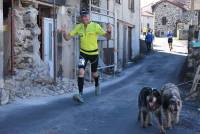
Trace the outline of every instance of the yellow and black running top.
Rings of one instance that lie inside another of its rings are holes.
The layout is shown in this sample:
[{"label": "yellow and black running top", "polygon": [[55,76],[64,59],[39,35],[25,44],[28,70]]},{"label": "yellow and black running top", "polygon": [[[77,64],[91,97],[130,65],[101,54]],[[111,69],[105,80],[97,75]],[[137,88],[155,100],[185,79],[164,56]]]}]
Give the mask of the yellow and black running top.
[{"label": "yellow and black running top", "polygon": [[70,36],[75,37],[73,36],[79,35],[80,37],[80,51],[83,53],[90,55],[97,55],[98,53],[98,35],[105,36],[106,33],[100,25],[94,22],[90,22],[87,26],[86,29],[83,23],[76,25],[74,29],[70,32]]}]

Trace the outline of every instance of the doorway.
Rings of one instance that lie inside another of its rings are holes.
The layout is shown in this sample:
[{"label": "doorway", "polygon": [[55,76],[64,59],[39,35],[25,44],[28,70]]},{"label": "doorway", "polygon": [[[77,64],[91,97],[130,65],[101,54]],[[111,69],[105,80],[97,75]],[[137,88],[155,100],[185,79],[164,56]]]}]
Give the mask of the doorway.
[{"label": "doorway", "polygon": [[131,61],[132,59],[132,27],[128,27],[128,61]]},{"label": "doorway", "polygon": [[54,51],[53,47],[54,43],[52,42],[54,42],[53,29],[53,19],[51,18],[43,18],[43,36],[44,52],[44,62],[48,65],[49,69],[49,73],[52,78],[54,77]]}]

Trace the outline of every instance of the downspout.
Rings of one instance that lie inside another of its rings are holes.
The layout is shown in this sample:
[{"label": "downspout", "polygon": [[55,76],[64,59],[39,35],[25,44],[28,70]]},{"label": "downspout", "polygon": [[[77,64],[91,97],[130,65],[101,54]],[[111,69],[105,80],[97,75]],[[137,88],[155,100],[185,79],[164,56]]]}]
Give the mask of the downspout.
[{"label": "downspout", "polygon": [[54,46],[54,83],[56,84],[57,71],[56,73],[57,69],[57,53],[56,38],[56,13],[55,0],[53,2],[53,29],[54,27],[53,33],[54,41],[53,39],[54,44],[53,48]]},{"label": "downspout", "polygon": [[115,67],[114,68],[114,72],[116,72],[118,67],[118,47],[117,43],[118,45],[117,38],[117,15],[116,2],[114,2],[114,9],[113,7],[114,11],[114,61]]},{"label": "downspout", "polygon": [[13,12],[14,4],[14,0],[11,0],[11,73],[13,76],[14,72],[14,52],[13,54],[14,50],[13,52],[14,46],[14,39],[13,41],[14,36],[13,29],[14,25],[13,20],[14,22],[13,16],[14,16]]}]

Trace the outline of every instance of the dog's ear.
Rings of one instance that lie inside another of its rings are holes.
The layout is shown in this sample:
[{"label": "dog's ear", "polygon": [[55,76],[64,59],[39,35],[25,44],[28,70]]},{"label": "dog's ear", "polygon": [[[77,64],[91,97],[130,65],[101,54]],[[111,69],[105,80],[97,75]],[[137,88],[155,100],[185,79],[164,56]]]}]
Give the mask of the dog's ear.
[{"label": "dog's ear", "polygon": [[157,96],[155,97],[160,97],[161,96],[160,92],[156,89],[153,89],[153,95]]},{"label": "dog's ear", "polygon": [[181,101],[179,99],[177,102],[178,107],[179,106],[181,105]]}]

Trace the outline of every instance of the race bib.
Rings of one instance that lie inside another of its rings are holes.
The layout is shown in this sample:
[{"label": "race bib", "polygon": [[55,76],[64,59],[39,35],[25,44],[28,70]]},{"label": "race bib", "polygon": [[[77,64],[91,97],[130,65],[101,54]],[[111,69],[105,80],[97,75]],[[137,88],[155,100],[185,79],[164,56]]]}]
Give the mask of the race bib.
[{"label": "race bib", "polygon": [[84,58],[80,58],[79,61],[79,66],[84,66],[85,64],[85,59]]}]

